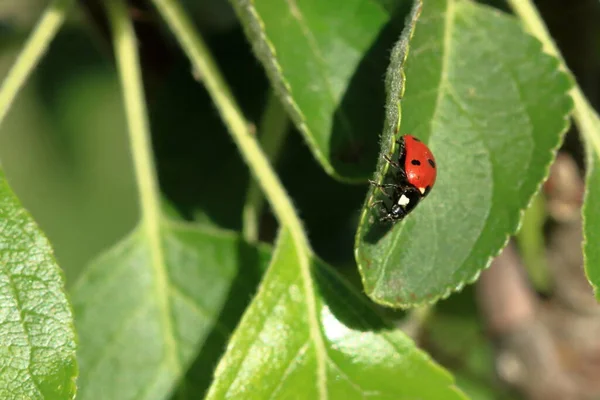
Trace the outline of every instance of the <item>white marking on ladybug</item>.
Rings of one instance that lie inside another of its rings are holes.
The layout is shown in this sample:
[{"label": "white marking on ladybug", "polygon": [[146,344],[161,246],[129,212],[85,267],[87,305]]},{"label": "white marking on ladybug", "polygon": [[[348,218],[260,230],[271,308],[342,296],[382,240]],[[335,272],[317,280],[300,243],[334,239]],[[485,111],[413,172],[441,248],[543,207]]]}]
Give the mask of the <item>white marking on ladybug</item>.
[{"label": "white marking on ladybug", "polygon": [[418,188],[422,195],[425,193],[426,189],[425,187],[422,187]]},{"label": "white marking on ladybug", "polygon": [[410,199],[405,195],[403,194],[398,200],[397,204],[404,207],[410,203]]}]

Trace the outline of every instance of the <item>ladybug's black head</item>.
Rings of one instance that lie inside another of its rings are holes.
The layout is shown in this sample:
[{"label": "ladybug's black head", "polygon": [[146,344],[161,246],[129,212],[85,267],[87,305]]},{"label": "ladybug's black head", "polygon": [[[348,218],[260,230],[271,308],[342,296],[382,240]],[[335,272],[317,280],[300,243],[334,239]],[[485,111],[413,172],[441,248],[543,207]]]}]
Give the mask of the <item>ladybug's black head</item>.
[{"label": "ladybug's black head", "polygon": [[394,202],[391,207],[389,211],[389,218],[394,220],[398,220],[402,219],[414,209],[422,198],[422,195],[417,188],[410,186],[411,187],[406,187],[401,190],[397,190],[394,194],[393,198]]}]

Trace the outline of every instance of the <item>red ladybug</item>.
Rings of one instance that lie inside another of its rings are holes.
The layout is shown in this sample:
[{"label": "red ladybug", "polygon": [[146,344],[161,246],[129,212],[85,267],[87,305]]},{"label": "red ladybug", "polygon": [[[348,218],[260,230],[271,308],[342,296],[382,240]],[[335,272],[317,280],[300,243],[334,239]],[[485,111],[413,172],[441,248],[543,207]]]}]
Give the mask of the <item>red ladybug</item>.
[{"label": "red ladybug", "polygon": [[[401,220],[415,208],[419,203],[431,190],[435,182],[437,173],[435,159],[429,148],[416,137],[409,135],[404,135],[397,142],[399,147],[397,163],[387,156],[383,157],[395,169],[392,183],[381,184],[371,181],[373,185],[379,188],[388,198],[392,204],[388,208],[382,200],[373,204],[380,204],[386,213],[380,220],[396,222]],[[393,193],[389,194],[384,189],[391,188]]]}]

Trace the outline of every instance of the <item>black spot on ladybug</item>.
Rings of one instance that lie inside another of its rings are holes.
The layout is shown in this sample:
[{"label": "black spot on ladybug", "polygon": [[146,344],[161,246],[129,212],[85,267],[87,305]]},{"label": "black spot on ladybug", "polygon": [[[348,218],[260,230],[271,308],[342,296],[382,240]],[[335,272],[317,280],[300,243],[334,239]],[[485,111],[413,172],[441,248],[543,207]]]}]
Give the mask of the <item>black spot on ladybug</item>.
[{"label": "black spot on ladybug", "polygon": [[411,164],[417,166],[421,165],[420,161],[415,159],[414,158],[411,162]]},{"label": "black spot on ladybug", "polygon": [[413,141],[414,140],[418,142],[421,142],[421,140],[415,137],[413,137]]},{"label": "black spot on ladybug", "polygon": [[423,196],[427,195],[431,189],[431,186],[426,186],[424,191]]},{"label": "black spot on ladybug", "polygon": [[429,164],[430,164],[432,168],[436,168],[436,164],[435,163],[432,159],[429,159],[427,160]]}]

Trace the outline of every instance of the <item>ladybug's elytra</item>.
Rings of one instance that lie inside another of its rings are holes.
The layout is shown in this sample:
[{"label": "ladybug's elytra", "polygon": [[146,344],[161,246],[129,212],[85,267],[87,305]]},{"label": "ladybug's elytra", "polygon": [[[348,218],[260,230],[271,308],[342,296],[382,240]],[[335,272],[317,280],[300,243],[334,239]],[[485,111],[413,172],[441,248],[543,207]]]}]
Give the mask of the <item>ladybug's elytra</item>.
[{"label": "ladybug's elytra", "polygon": [[[371,181],[373,185],[379,188],[391,201],[391,206],[387,207],[382,200],[374,202],[384,208],[385,214],[380,220],[396,222],[401,220],[412,211],[431,190],[435,182],[437,173],[435,159],[429,148],[416,137],[409,135],[404,135],[396,142],[399,147],[397,162],[384,155],[385,160],[395,169],[392,183],[381,184]],[[391,188],[393,193],[389,194],[384,189]]]}]

